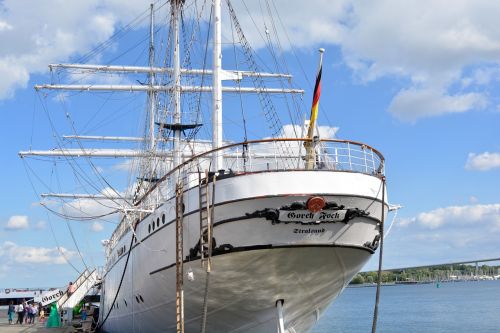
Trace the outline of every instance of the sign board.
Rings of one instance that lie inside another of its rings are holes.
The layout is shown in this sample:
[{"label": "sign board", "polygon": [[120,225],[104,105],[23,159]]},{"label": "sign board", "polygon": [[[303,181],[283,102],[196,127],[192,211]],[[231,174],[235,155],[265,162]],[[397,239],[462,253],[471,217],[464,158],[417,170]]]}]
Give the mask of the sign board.
[{"label": "sign board", "polygon": [[307,210],[279,210],[279,221],[284,222],[300,222],[304,223],[313,222],[339,222],[344,221],[347,210],[325,210],[318,212],[314,213]]},{"label": "sign board", "polygon": [[47,292],[41,295],[41,302],[42,306],[44,306],[52,303],[56,301],[61,297],[64,295],[64,291],[63,291],[59,289],[55,289]]}]

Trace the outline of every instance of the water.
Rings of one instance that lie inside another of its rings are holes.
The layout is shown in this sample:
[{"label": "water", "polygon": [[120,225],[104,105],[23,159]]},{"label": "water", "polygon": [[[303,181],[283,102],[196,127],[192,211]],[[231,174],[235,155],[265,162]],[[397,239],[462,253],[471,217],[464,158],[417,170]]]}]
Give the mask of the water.
[{"label": "water", "polygon": [[[376,331],[381,333],[420,332],[430,333],[465,332],[500,332],[500,280],[492,281],[441,283],[437,289],[436,284],[385,286],[381,288],[381,297],[379,307],[379,318]],[[347,288],[329,309],[324,314],[311,333],[371,333],[376,288],[367,287],[365,288]]]}]

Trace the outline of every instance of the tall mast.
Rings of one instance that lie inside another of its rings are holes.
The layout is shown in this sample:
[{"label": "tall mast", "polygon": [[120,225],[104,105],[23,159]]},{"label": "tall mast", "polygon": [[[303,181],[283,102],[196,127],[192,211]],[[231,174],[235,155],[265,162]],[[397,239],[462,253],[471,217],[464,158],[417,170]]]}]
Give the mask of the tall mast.
[{"label": "tall mast", "polygon": [[[212,115],[212,124],[213,132],[212,136],[213,144],[213,149],[216,149],[222,146],[222,91],[221,68],[222,53],[221,50],[221,0],[214,0],[213,44],[213,81],[212,102],[213,106]],[[220,153],[213,156],[213,171],[216,171],[223,167],[223,158]]]},{"label": "tall mast", "polygon": [[[155,85],[155,74],[153,70],[154,66],[154,10],[154,6],[152,3],[150,6],[150,35],[149,58],[149,65],[150,69],[149,74],[149,86],[152,87]],[[149,148],[152,153],[155,148],[155,109],[156,93],[152,88],[148,92],[149,106],[150,110],[149,139]]]},{"label": "tall mast", "polygon": [[[181,92],[180,50],[179,33],[179,12],[182,4],[182,0],[172,0],[174,41],[173,40],[174,48],[173,66],[174,88],[174,109],[173,122],[176,126],[181,124],[180,96]],[[178,166],[181,162],[181,153],[180,149],[181,137],[181,129],[175,129],[174,132],[174,160],[173,158],[174,167]]]}]

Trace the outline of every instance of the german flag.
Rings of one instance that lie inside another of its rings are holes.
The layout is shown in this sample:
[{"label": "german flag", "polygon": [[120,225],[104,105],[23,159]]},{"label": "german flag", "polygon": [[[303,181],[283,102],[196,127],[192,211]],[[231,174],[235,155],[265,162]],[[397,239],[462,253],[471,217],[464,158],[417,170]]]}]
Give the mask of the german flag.
[{"label": "german flag", "polygon": [[319,51],[320,53],[320,62],[318,71],[315,84],[311,113],[308,131],[307,137],[311,139],[313,138],[314,130],[316,123],[318,112],[319,102],[321,91],[321,86],[322,66],[322,62],[324,49],[321,48]]},{"label": "german flag", "polygon": [[324,49],[319,49],[320,55],[320,59],[318,71],[315,84],[314,92],[308,131],[307,136],[308,141],[304,142],[304,145],[306,149],[306,155],[305,159],[306,163],[306,169],[311,171],[314,167],[315,161],[315,153],[313,143],[314,133],[318,112],[319,102],[321,91],[322,62]]}]

